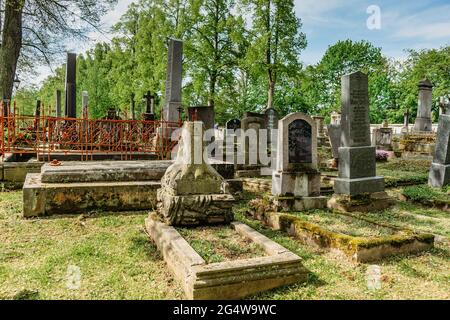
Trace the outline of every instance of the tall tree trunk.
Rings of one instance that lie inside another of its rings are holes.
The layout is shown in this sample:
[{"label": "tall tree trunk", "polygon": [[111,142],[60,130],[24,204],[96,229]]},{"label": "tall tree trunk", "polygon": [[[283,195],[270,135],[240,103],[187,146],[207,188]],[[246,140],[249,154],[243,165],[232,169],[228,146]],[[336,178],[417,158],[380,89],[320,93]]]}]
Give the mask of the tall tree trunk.
[{"label": "tall tree trunk", "polygon": [[275,82],[271,80],[269,80],[268,93],[267,109],[269,109],[273,107],[274,94],[275,90]]},{"label": "tall tree trunk", "polygon": [[24,0],[6,0],[5,7],[4,29],[3,30],[2,46],[0,48],[0,98],[11,99],[13,87],[14,78],[16,71],[17,63],[22,45],[22,15]]}]

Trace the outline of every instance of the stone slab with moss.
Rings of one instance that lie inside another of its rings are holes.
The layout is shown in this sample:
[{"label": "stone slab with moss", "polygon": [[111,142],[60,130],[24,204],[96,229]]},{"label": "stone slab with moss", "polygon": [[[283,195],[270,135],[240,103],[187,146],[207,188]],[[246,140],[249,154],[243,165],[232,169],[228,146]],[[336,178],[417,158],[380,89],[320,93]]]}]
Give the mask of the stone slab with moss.
[{"label": "stone slab with moss", "polygon": [[301,214],[287,214],[271,212],[267,201],[259,199],[251,202],[249,213],[253,218],[276,230],[282,230],[306,244],[337,251],[348,257],[353,261],[361,263],[375,261],[394,255],[419,252],[433,248],[434,244],[434,235],[423,233],[417,233],[411,230],[399,228],[388,224],[384,224],[350,214],[322,212],[309,216]]},{"label": "stone slab with moss", "polygon": [[306,281],[309,271],[303,266],[301,258],[293,253],[244,224],[239,222],[234,222],[230,225],[240,235],[263,250],[257,249],[249,254],[263,255],[255,257],[236,259],[231,259],[227,261],[209,263],[196,251],[182,235],[183,233],[189,240],[190,236],[187,231],[181,229],[181,233],[173,227],[160,222],[156,214],[151,214],[145,222],[147,232],[162,254],[164,259],[176,278],[181,284],[188,299],[199,300],[214,299],[240,299],[253,294],[286,285]]}]

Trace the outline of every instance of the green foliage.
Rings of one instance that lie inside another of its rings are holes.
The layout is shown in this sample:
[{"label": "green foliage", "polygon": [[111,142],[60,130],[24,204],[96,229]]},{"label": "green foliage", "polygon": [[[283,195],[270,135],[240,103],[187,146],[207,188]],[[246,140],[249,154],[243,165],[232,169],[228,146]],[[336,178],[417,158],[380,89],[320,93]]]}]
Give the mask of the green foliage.
[{"label": "green foliage", "polygon": [[[300,55],[306,44],[306,36],[301,32],[302,24],[295,14],[293,0],[141,0],[130,5],[127,11],[113,28],[115,35],[109,44],[101,43],[78,57],[77,78],[78,113],[81,114],[81,91],[89,91],[90,117],[98,118],[105,116],[107,108],[113,106],[121,111],[123,117],[130,117],[130,97],[135,96],[137,119],[144,110],[143,95],[149,90],[159,96],[156,110],[157,116],[164,102],[167,56],[167,37],[174,37],[184,40],[183,87],[183,106],[215,105],[216,122],[223,124],[232,117],[241,117],[245,111],[262,111],[268,106],[274,106],[281,116],[297,111],[329,117],[331,111],[341,109],[341,76],[359,70],[369,74],[370,119],[372,123],[381,123],[385,118],[391,123],[402,123],[404,110],[409,109],[413,118],[417,108],[417,83],[426,76],[435,84],[434,98],[447,93],[450,87],[450,46],[439,49],[416,51],[410,50],[408,58],[404,61],[389,60],[382,55],[382,50],[367,41],[342,40],[329,47],[319,63],[303,68]],[[36,98],[40,98],[45,106],[55,105],[55,89],[64,90],[65,65],[55,69],[54,74],[46,79],[38,93],[35,88],[18,91],[17,98],[29,113],[33,113]]]},{"label": "green foliage", "polygon": [[368,74],[369,80],[369,97],[371,109],[371,121],[380,123],[383,119],[385,111],[390,105],[388,63],[381,53],[381,48],[374,47],[372,44],[366,41],[358,41],[346,40],[344,41],[339,41],[334,45],[329,47],[321,60],[317,65],[307,68],[302,86],[302,91],[307,97],[306,99],[310,105],[315,106],[315,111],[327,117],[333,110],[340,111],[341,103],[341,84],[340,80],[343,75],[357,71],[361,71]]},{"label": "green foliage", "polygon": [[435,189],[427,185],[420,185],[418,186],[413,186],[405,188],[402,193],[405,197],[409,199],[426,205],[433,204],[450,204],[450,195],[443,190]]}]

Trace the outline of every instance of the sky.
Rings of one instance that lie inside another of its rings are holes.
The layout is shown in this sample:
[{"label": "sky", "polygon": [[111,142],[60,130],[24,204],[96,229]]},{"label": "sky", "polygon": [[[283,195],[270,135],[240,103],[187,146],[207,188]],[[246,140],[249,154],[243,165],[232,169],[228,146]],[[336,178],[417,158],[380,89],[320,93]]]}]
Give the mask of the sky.
[{"label": "sky", "polygon": [[[308,45],[301,55],[301,60],[307,65],[317,63],[321,58],[329,46],[340,40],[350,39],[355,40],[366,40],[372,42],[376,47],[381,47],[385,56],[403,60],[406,56],[405,49],[412,49],[437,48],[450,44],[450,0],[340,0],[295,0],[295,8],[296,14],[301,20],[303,24],[302,31],[306,34]],[[116,7],[102,18],[103,29],[107,30],[118,21],[127,8],[134,0],[118,0]],[[81,54],[99,41],[109,41],[111,35],[95,32],[91,32],[89,36],[92,41],[84,43],[75,43],[67,49]],[[51,73],[51,69],[47,67],[39,67],[39,77],[27,81],[31,83],[38,84]]]}]

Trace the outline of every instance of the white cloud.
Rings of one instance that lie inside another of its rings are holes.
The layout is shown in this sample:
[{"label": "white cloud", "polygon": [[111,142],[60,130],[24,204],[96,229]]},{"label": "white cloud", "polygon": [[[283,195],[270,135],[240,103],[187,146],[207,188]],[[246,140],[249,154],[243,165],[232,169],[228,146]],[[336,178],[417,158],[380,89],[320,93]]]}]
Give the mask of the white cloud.
[{"label": "white cloud", "polygon": [[433,23],[427,24],[417,27],[413,24],[406,26],[404,26],[398,30],[394,35],[398,37],[417,38],[416,37],[428,40],[444,38],[450,38],[450,22],[441,22],[439,23]]}]

